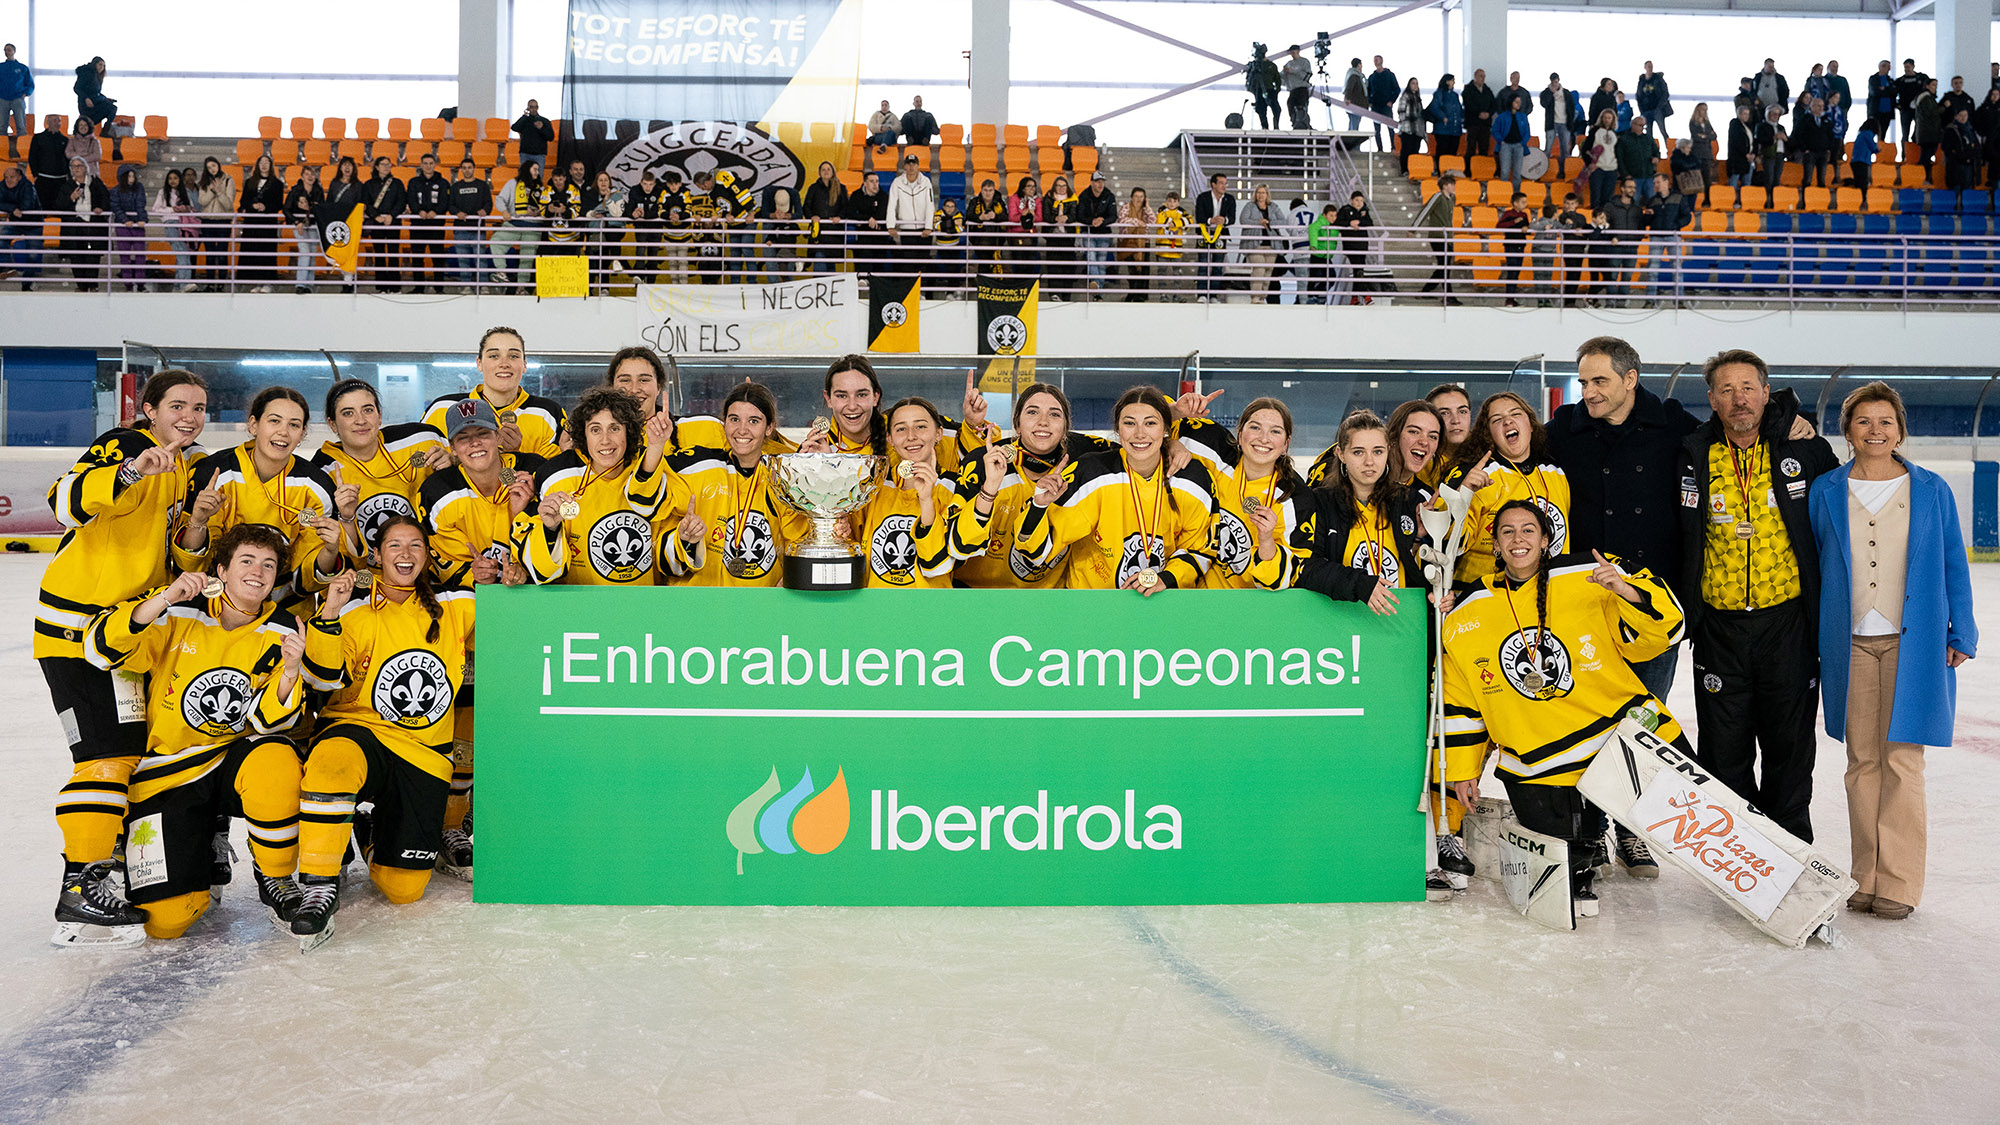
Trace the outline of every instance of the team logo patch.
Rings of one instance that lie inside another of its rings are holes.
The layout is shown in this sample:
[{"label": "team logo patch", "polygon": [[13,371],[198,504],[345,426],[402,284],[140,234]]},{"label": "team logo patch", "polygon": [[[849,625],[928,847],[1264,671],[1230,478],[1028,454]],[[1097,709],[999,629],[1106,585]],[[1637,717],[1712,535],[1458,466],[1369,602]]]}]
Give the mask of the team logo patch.
[{"label": "team logo patch", "polygon": [[1247,527],[1233,512],[1223,507],[1217,516],[1215,529],[1218,562],[1233,574],[1242,575],[1250,566],[1254,558],[1254,541]]},{"label": "team logo patch", "polygon": [[653,544],[651,526],[646,519],[628,510],[619,510],[606,515],[592,527],[587,540],[587,553],[593,569],[602,577],[612,582],[629,582],[643,574],[651,565]]},{"label": "team logo patch", "polygon": [[883,306],[881,316],[884,324],[893,327],[901,326],[906,322],[908,315],[906,308],[901,302],[889,302]]},{"label": "team logo patch", "polygon": [[987,330],[987,343],[995,354],[1004,356],[1017,355],[1026,342],[1027,332],[1025,324],[1017,316],[1003,315],[991,320]]},{"label": "team logo patch", "polygon": [[1802,467],[1799,461],[1794,458],[1786,457],[1780,464],[1781,473],[1789,477],[1796,477],[1800,475]]},{"label": "team logo patch", "polygon": [[[1502,673],[1512,687],[1524,697],[1543,701],[1567,695],[1574,687],[1570,656],[1560,639],[1543,629],[1518,630],[1502,641],[1498,655]],[[1543,684],[1537,689],[1528,688],[1526,678],[1531,674],[1540,674]],[[1531,648],[1530,641],[1539,640],[1539,647]]]},{"label": "team logo patch", "polygon": [[735,517],[725,520],[723,548],[725,570],[731,561],[739,560],[747,564],[754,576],[768,573],[777,562],[778,551],[776,541],[763,512],[754,510],[747,513],[740,538]]},{"label": "team logo patch", "polygon": [[453,702],[453,691],[444,662],[435,653],[421,649],[411,649],[394,655],[382,664],[376,674],[371,702],[377,713],[387,720],[409,729],[420,729],[436,723],[446,715]]},{"label": "team logo patch", "polygon": [[1551,533],[1549,553],[1553,555],[1564,553],[1567,549],[1567,532],[1566,517],[1561,508],[1551,501],[1537,495],[1531,499],[1545,514],[1550,519]]},{"label": "team logo patch", "polygon": [[1142,550],[1142,539],[1138,533],[1127,534],[1123,543],[1114,582],[1115,587],[1122,588],[1142,569],[1150,567],[1157,571],[1164,571],[1166,558],[1165,542],[1161,536],[1152,536],[1150,549]]},{"label": "team logo patch", "polygon": [[359,504],[356,515],[365,548],[371,551],[378,545],[382,528],[391,518],[399,515],[414,519],[418,516],[413,507],[402,495],[392,492],[384,492],[368,497]]},{"label": "team logo patch", "polygon": [[245,725],[253,687],[248,675],[237,669],[224,667],[211,669],[197,676],[182,692],[182,718],[188,726],[210,736],[221,736],[240,732]]},{"label": "team logo patch", "polygon": [[475,400],[468,398],[456,402],[452,407],[461,418],[470,418],[475,415],[477,408]]},{"label": "team logo patch", "polygon": [[1400,574],[1400,564],[1387,544],[1364,541],[1359,542],[1349,564],[1354,569],[1380,574],[1392,586],[1397,584]]},{"label": "team logo patch", "polygon": [[1702,684],[1705,690],[1710,693],[1715,693],[1720,691],[1722,684],[1720,677],[1713,673],[1705,674],[1702,680]]},{"label": "team logo patch", "polygon": [[734,187],[760,197],[766,188],[781,187],[796,190],[804,178],[802,167],[792,154],[769,135],[751,126],[717,121],[692,121],[676,123],[652,132],[624,146],[605,168],[615,180],[630,189],[637,189],[645,172],[651,169],[662,184],[669,169],[678,173],[684,185],[692,185],[696,174],[728,172],[734,177]]},{"label": "team logo patch", "polygon": [[1067,556],[1067,547],[1060,551],[1045,565],[1037,566],[1030,556],[1018,550],[1007,550],[1009,568],[1016,578],[1024,582],[1039,582],[1059,567]]},{"label": "team logo patch", "polygon": [[1405,515],[1400,518],[1400,528],[1402,533],[1406,536],[1410,536],[1415,534],[1415,523],[1412,517]]},{"label": "team logo patch", "polygon": [[343,248],[350,244],[352,240],[352,231],[344,220],[336,220],[327,224],[324,232],[324,236],[327,246],[334,249]]},{"label": "team logo patch", "polygon": [[913,514],[899,514],[886,517],[876,529],[870,543],[870,564],[874,571],[886,581],[898,585],[914,584],[917,559],[917,547],[913,534],[917,517]]}]

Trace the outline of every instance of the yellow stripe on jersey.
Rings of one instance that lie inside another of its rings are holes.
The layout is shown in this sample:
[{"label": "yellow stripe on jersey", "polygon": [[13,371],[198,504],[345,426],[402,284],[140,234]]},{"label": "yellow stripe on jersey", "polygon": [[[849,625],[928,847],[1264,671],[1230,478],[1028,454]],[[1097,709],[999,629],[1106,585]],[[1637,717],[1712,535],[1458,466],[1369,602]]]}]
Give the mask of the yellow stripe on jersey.
[{"label": "yellow stripe on jersey", "polygon": [[[1653,699],[1630,665],[1666,652],[1682,638],[1683,612],[1667,585],[1643,569],[1626,575],[1642,599],[1636,606],[1590,580],[1595,564],[1567,555],[1550,562],[1546,628],[1537,618],[1534,583],[1512,588],[1502,573],[1486,577],[1475,591],[1459,601],[1443,625],[1447,780],[1468,780],[1479,776],[1489,740],[1500,748],[1499,772],[1518,781],[1572,786],[1627,710]],[[1662,738],[1672,739],[1682,732],[1660,702]]]},{"label": "yellow stripe on jersey", "polygon": [[988,538],[988,522],[970,510],[964,519],[956,519],[957,494],[943,479],[933,486],[933,521],[923,525],[917,493],[890,480],[880,483],[866,506],[855,517],[860,533],[858,544],[866,557],[868,569],[867,589],[949,588],[955,561],[979,556]]},{"label": "yellow stripe on jersey", "polygon": [[76,464],[53,483],[46,496],[52,511],[65,530],[43,573],[34,630],[33,657],[83,658],[82,637],[94,618],[112,605],[163,584],[168,578],[168,538],[188,491],[199,449],[181,451],[172,469],[121,487],[116,478],[123,463],[158,443],[146,429],[117,428],[98,436]]},{"label": "yellow stripe on jersey", "polygon": [[379,593],[348,602],[326,631],[340,640],[339,686],[321,712],[321,726],[347,721],[369,728],[396,754],[440,780],[451,780],[455,697],[463,685],[473,643],[474,599],[470,590],[444,587],[435,594],[442,613],[437,641],[425,639],[433,621],[414,594],[397,604]]},{"label": "yellow stripe on jersey", "polygon": [[421,486],[431,473],[427,460],[432,451],[445,446],[440,432],[423,423],[404,423],[381,428],[375,454],[365,462],[353,457],[338,441],[325,441],[310,462],[331,477],[333,469],[338,468],[338,485],[356,484],[360,493],[355,514],[361,537],[360,544],[349,544],[347,554],[360,561],[377,545],[381,525],[396,514],[417,519]]},{"label": "yellow stripe on jersey", "polygon": [[579,513],[551,530],[536,516],[524,540],[524,563],[532,581],[539,583],[648,586],[656,584],[654,533],[651,518],[659,489],[651,482],[641,488],[641,501],[635,505],[630,488],[641,462],[635,458],[631,463],[600,474],[575,451],[568,451],[549,461],[538,476],[538,493],[544,497],[560,492],[573,496]]},{"label": "yellow stripe on jersey", "polygon": [[[746,473],[725,447],[700,447],[675,454],[664,461],[658,473],[662,495],[655,518],[655,534],[659,544],[660,564],[673,585],[741,587],[771,587],[781,583],[784,547],[810,536],[810,520],[779,498],[770,485],[769,467],[761,464]],[[702,519],[706,532],[699,542],[684,542],[678,527],[690,510]],[[635,488],[644,488],[644,479],[635,479]]]},{"label": "yellow stripe on jersey", "polygon": [[1193,588],[1214,562],[1211,523],[1216,507],[1213,479],[1201,462],[1193,461],[1179,474],[1165,478],[1163,465],[1134,485],[1120,452],[1074,461],[1064,473],[1071,483],[1062,500],[1045,508],[1030,507],[1017,534],[1017,547],[1039,564],[1053,560],[1057,552],[1074,544],[1066,579],[1067,588],[1118,589],[1142,569],[1151,567],[1171,586]]},{"label": "yellow stripe on jersey", "polygon": [[207,569],[218,538],[231,527],[246,523],[264,523],[278,529],[290,543],[290,555],[284,562],[284,579],[271,598],[281,605],[297,596],[323,590],[332,573],[321,573],[315,563],[324,545],[317,532],[302,521],[307,514],[324,516],[334,511],[332,482],[322,471],[297,455],[288,455],[285,466],[269,480],[259,477],[250,442],[204,457],[195,467],[189,486],[189,501],[202,490],[215,489],[223,495],[222,505],[207,521],[207,539],[198,552],[183,547],[178,538],[187,525],[185,515],[177,521],[171,551],[174,566],[187,572]]},{"label": "yellow stripe on jersey", "polygon": [[1488,468],[1488,483],[1475,493],[1467,513],[1464,548],[1455,571],[1458,582],[1476,582],[1496,572],[1498,565],[1495,553],[1493,524],[1500,507],[1516,499],[1531,500],[1548,516],[1553,530],[1551,552],[1560,555],[1568,550],[1567,520],[1571,502],[1569,485],[1564,470],[1548,464],[1536,465],[1526,472],[1497,458]]}]

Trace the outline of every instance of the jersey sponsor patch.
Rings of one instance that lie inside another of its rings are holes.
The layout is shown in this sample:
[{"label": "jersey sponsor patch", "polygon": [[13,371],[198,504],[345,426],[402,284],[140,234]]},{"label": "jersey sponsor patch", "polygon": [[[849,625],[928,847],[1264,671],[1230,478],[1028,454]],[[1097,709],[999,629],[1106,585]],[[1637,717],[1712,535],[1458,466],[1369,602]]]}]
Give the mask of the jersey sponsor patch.
[{"label": "jersey sponsor patch", "polygon": [[629,510],[618,510],[608,514],[595,523],[588,534],[587,554],[593,569],[602,577],[613,582],[630,582],[644,573],[651,565],[653,546],[651,526],[645,518]]},{"label": "jersey sponsor patch", "polygon": [[182,719],[189,727],[211,736],[221,736],[241,732],[247,718],[253,688],[249,676],[235,668],[223,667],[208,670],[195,677],[182,692]]},{"label": "jersey sponsor patch", "polygon": [[1240,575],[1247,571],[1254,560],[1254,541],[1246,525],[1230,510],[1223,508],[1217,514],[1215,524],[1217,561],[1232,574]]},{"label": "jersey sponsor patch", "polygon": [[399,516],[416,519],[417,514],[412,504],[401,494],[393,492],[382,492],[369,497],[361,501],[356,510],[356,515],[365,551],[373,551],[378,544],[382,528],[392,517]]},{"label": "jersey sponsor patch", "polygon": [[134,890],[165,882],[168,878],[167,857],[162,821],[164,813],[156,813],[131,822],[127,827],[126,846],[127,887]]},{"label": "jersey sponsor patch", "polygon": [[[1560,639],[1544,628],[1518,630],[1503,640],[1498,655],[1502,673],[1510,685],[1520,694],[1529,699],[1544,701],[1567,695],[1574,687],[1570,654]],[[1530,674],[1540,676],[1541,686],[1533,689],[1527,685]]]},{"label": "jersey sponsor patch", "polygon": [[909,585],[914,582],[918,551],[913,533],[917,517],[912,514],[895,514],[882,519],[870,541],[870,564],[875,573],[887,582],[898,585]]},{"label": "jersey sponsor patch", "polygon": [[452,706],[453,691],[444,663],[435,653],[424,649],[411,649],[397,654],[384,661],[376,673],[370,704],[383,719],[408,729],[422,729],[438,722]]},{"label": "jersey sponsor patch", "polygon": [[1681,478],[1680,486],[1682,507],[1693,509],[1700,507],[1700,499],[1695,476],[1688,475]]}]

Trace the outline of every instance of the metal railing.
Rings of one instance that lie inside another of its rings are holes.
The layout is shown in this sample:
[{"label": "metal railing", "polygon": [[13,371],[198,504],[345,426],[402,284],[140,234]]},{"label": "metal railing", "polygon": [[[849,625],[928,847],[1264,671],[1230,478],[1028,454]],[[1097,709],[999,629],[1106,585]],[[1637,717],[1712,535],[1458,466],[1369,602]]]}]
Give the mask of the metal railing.
[{"label": "metal railing", "polygon": [[319,253],[318,230],[258,216],[208,215],[135,227],[69,215],[48,229],[33,215],[0,226],[0,275],[28,284],[163,290],[197,288],[226,291],[533,293],[536,257],[585,257],[593,296],[629,295],[634,285],[658,283],[774,282],[829,272],[922,276],[926,297],[970,298],[981,274],[1034,275],[1046,298],[1353,304],[1416,300],[1532,302],[1559,306],[1661,304],[1775,308],[1916,307],[1988,310],[2000,302],[2000,237],[1961,235],[1798,234],[1372,227],[1325,255],[1310,254],[1303,227],[1281,225],[1272,235],[1238,226],[1211,242],[1193,225],[1179,233],[1128,224],[1090,232],[1071,225],[989,224],[949,239],[927,229],[899,233],[862,223],[758,221],[679,229],[618,219],[523,227],[494,217],[365,225],[356,275],[342,275]]},{"label": "metal railing", "polygon": [[1234,193],[1244,198],[1257,183],[1270,187],[1273,198],[1282,204],[1295,197],[1314,202],[1330,200],[1344,202],[1354,189],[1372,190],[1372,180],[1357,167],[1351,151],[1371,134],[1359,132],[1248,130],[1184,130],[1179,136],[1185,171],[1184,194],[1189,200],[1208,190],[1209,177],[1218,173],[1229,176]]}]

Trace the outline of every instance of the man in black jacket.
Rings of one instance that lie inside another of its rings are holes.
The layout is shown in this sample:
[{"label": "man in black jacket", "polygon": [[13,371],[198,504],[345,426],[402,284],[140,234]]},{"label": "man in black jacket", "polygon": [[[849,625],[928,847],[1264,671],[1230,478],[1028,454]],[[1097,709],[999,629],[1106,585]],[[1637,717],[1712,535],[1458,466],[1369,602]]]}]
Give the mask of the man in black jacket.
[{"label": "man in black jacket", "polygon": [[361,194],[365,209],[364,219],[367,241],[362,249],[374,259],[373,276],[378,288],[390,292],[400,291],[402,278],[401,259],[401,226],[407,195],[404,184],[393,173],[391,161],[385,156],[375,160],[371,169],[371,178],[361,183]]},{"label": "man in black jacket", "polygon": [[60,210],[67,194],[63,187],[69,177],[68,158],[66,150],[67,138],[62,129],[60,115],[48,114],[45,118],[45,129],[30,140],[28,156],[28,168],[34,179],[43,210]]},{"label": "man in black jacket", "polygon": [[1118,203],[1109,190],[1103,172],[1092,174],[1089,187],[1078,195],[1075,220],[1083,232],[1091,299],[1096,299],[1095,293],[1104,287],[1107,267],[1111,260],[1112,248],[1112,229],[1118,218]]},{"label": "man in black jacket", "polygon": [[1932,79],[1925,73],[1917,70],[1914,60],[1906,58],[1902,64],[1902,72],[1894,81],[1896,104],[1899,110],[1904,144],[1915,140],[1916,116],[1914,107],[1917,100],[1927,89]]},{"label": "man in black jacket", "polygon": [[1693,646],[1698,761],[1746,800],[1803,841],[1813,840],[1810,816],[1818,687],[1817,624],[1820,571],[1806,501],[1812,480],[1839,465],[1827,441],[1790,436],[1798,413],[1797,398],[1787,390],[1771,395],[1766,363],[1748,350],[1727,350],[1708,360],[1703,371],[1714,416],[1683,442],[1680,477],[1682,567],[1678,589]]},{"label": "man in black jacket", "polygon": [[903,114],[899,123],[907,144],[927,148],[938,131],[936,118],[924,108],[921,95],[912,98],[912,108]]},{"label": "man in black jacket", "polygon": [[420,158],[418,175],[412,178],[406,188],[407,210],[410,216],[410,256],[414,291],[443,291],[442,278],[447,262],[447,216],[450,212],[451,183],[438,173],[435,155],[425,154]]},{"label": "man in black jacket", "polygon": [[1229,193],[1227,175],[1216,173],[1210,177],[1210,190],[1195,200],[1196,233],[1199,240],[1196,250],[1199,256],[1198,279],[1199,300],[1204,303],[1220,299],[1219,293],[1223,280],[1225,241],[1229,229],[1235,225],[1238,199]]},{"label": "man in black jacket", "polygon": [[1468,148],[1466,157],[1493,155],[1490,151],[1490,138],[1494,115],[1502,103],[1497,102],[1491,87],[1487,84],[1484,69],[1475,69],[1470,81],[1461,92]]},{"label": "man in black jacket", "polygon": [[525,113],[511,124],[511,131],[520,136],[519,151],[524,161],[530,157],[546,160],[550,144],[555,140],[553,124],[539,113],[538,101],[531,99],[526,102]]},{"label": "man in black jacket", "polygon": [[494,206],[492,184],[478,174],[475,163],[469,157],[461,160],[456,170],[456,180],[450,184],[445,208],[452,217],[453,265],[452,276],[466,291],[472,291],[478,282],[480,261],[484,241],[483,228],[486,218],[492,214]]}]

